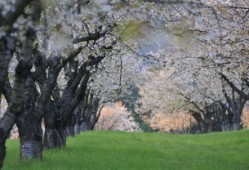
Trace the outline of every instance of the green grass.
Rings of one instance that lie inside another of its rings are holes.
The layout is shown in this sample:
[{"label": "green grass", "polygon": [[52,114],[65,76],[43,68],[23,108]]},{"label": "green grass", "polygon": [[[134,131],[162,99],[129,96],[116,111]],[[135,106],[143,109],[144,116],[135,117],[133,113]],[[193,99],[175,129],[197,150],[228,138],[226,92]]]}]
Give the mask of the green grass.
[{"label": "green grass", "polygon": [[87,169],[96,170],[147,170],[180,170],[184,169],[199,170],[213,170],[217,169],[226,170],[249,170],[249,130],[244,130],[237,132],[215,133],[200,135],[172,135],[160,133],[138,133],[116,132],[87,132],[73,138],[69,138],[66,147],[62,149],[50,150],[44,151],[42,160],[28,161],[19,161],[19,146],[18,141],[7,141],[7,156],[3,170],[75,170],[80,169],[89,170]]}]

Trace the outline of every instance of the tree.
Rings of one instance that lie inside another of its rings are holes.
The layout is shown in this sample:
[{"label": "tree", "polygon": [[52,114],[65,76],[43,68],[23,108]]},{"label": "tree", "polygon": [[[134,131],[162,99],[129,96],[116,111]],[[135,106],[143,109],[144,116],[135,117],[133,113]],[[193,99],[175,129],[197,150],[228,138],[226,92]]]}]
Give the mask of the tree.
[{"label": "tree", "polygon": [[[7,50],[2,55],[9,54],[3,57],[12,57],[13,53],[17,56],[18,64],[16,68],[16,79],[12,90],[12,94],[7,93],[6,89],[11,91],[11,89],[1,88],[7,99],[10,99],[8,111],[5,114],[0,123],[1,129],[1,153],[5,153],[4,142],[10,130],[14,123],[18,125],[21,143],[21,156],[23,159],[36,158],[41,158],[42,154],[42,137],[41,121],[44,116],[46,129],[44,143],[47,148],[59,147],[66,144],[65,131],[68,120],[72,115],[74,110],[83,99],[86,91],[89,78],[91,75],[91,70],[95,68],[104,59],[108,56],[107,51],[110,51],[115,43],[115,38],[110,34],[115,27],[110,16],[108,21],[103,18],[103,27],[85,22],[80,22],[79,27],[85,30],[82,36],[78,35],[79,30],[75,29],[67,30],[67,34],[76,35],[67,44],[57,47],[50,44],[56,32],[51,31],[53,27],[58,29],[53,31],[60,31],[60,24],[64,27],[66,24],[64,20],[59,20],[59,23],[54,24],[53,20],[48,21],[46,17],[48,11],[44,10],[40,18],[41,4],[32,3],[33,10],[26,9],[24,17],[28,16],[32,16],[30,22],[35,23],[44,24],[42,28],[38,31],[34,28],[40,28],[34,25],[18,31],[17,41],[21,40],[18,46],[5,41],[7,37],[4,33],[1,43],[3,50]],[[68,76],[67,86],[63,88],[62,92],[58,91],[59,83],[57,78],[63,74],[62,70],[69,65],[70,67],[69,72],[65,71],[66,74],[73,73]],[[6,63],[1,76],[1,85],[4,83],[7,88],[8,83],[4,82],[7,76],[8,63]],[[63,9],[56,12],[62,14],[67,6],[73,13],[74,8],[70,8],[70,4],[62,2],[59,6]],[[14,15],[21,14],[20,9],[23,13],[25,8],[29,3],[19,6],[19,0],[16,5],[18,9]],[[76,25],[71,25],[66,28],[71,28]],[[71,65],[75,62],[80,64]],[[36,47],[33,46],[36,40]],[[23,10],[18,8],[23,6]],[[75,14],[78,18],[80,14]],[[44,37],[40,34],[44,32]],[[2,155],[1,160],[5,159]],[[56,10],[51,12],[55,14]],[[30,71],[33,66],[34,70]],[[77,57],[81,53],[81,57]],[[9,17],[8,12],[6,17]]]},{"label": "tree", "polygon": [[[36,32],[34,23],[39,19],[40,13],[39,2],[34,3],[30,4],[31,1],[23,1],[21,0],[14,3],[6,4],[8,7],[13,7],[13,9],[4,8],[3,5],[5,4],[1,4],[1,8],[3,8],[1,15],[1,24],[0,22],[1,29],[6,28],[4,32],[1,32],[1,57],[1,73],[0,77],[1,93],[4,88],[4,84],[6,80],[8,68],[9,62],[12,57],[16,47],[16,40],[22,40],[21,52],[18,64],[15,70],[15,78],[12,92],[11,97],[6,97],[6,99],[10,98],[8,111],[4,115],[0,122],[1,140],[0,153],[1,151],[0,166],[1,168],[2,166],[5,154],[5,141],[8,135],[18,116],[22,113],[23,109],[24,99],[25,83],[31,68],[33,60],[32,53],[33,45],[35,38],[35,32]],[[22,39],[19,39],[13,35],[16,31],[14,24],[16,21],[24,12],[25,7],[31,4],[31,11],[32,17],[30,18],[31,24],[24,28],[21,33],[23,35]],[[4,93],[5,95],[8,93]]]},{"label": "tree", "polygon": [[[86,92],[88,82],[91,75],[91,70],[95,68],[100,62],[108,56],[106,52],[111,50],[112,45],[114,45],[115,39],[112,39],[110,34],[113,30],[114,26],[109,23],[103,29],[99,27],[91,26],[97,29],[90,28],[90,24],[84,22],[79,26],[82,30],[86,30],[85,35],[79,37],[75,37],[71,42],[60,47],[51,48],[52,51],[49,57],[43,56],[41,52],[38,61],[34,75],[36,75],[35,80],[38,82],[40,91],[37,100],[37,105],[33,109],[35,114],[31,121],[37,126],[41,126],[41,120],[44,115],[45,127],[45,132],[44,141],[45,148],[51,148],[63,146],[66,144],[66,128],[72,117],[74,111],[82,100],[83,100]],[[64,85],[61,86],[59,82],[59,77],[63,75],[65,73]],[[72,29],[65,29],[66,34],[71,34],[71,30],[75,31],[74,25],[71,25]],[[29,120],[30,114],[28,114],[21,118]],[[20,125],[26,126],[26,121],[21,120]],[[53,21],[49,27],[45,29],[49,29],[54,28]],[[61,10],[58,14],[53,13],[55,16],[66,11]],[[52,38],[53,31],[49,33],[52,34],[48,37]],[[39,140],[39,144],[41,147],[41,140]],[[80,32],[75,32],[76,36]],[[45,36],[44,41],[48,41]],[[30,136],[28,132],[25,136]],[[105,42],[107,38],[110,41]],[[72,46],[78,46],[76,49]],[[64,24],[62,20],[60,24]],[[30,133],[32,128],[25,128],[30,129]]]},{"label": "tree", "polygon": [[[248,62],[247,51],[248,47],[246,30],[248,30],[247,22],[245,19],[248,14],[248,4],[241,1],[233,2],[220,2],[209,1],[205,2],[195,1],[184,1],[176,6],[175,9],[182,8],[179,13],[178,17],[186,17],[185,25],[179,24],[172,25],[168,24],[171,28],[177,26],[173,33],[182,41],[190,35],[192,37],[186,46],[181,42],[173,57],[170,57],[170,53],[165,51],[167,59],[165,63],[166,67],[175,67],[174,77],[170,83],[180,85],[178,90],[185,91],[184,95],[189,94],[188,98],[190,103],[194,102],[202,111],[195,111],[195,118],[201,120],[200,117],[204,117],[208,118],[210,103],[219,104],[220,110],[224,110],[220,114],[223,118],[223,122],[231,127],[224,129],[239,129],[241,112],[247,99],[247,88],[245,80],[240,80],[247,75],[247,68]],[[154,3],[167,4],[169,1],[149,1]],[[158,58],[162,62],[162,54]],[[217,83],[211,83],[210,80],[213,80]],[[178,89],[171,86],[170,89]],[[187,45],[191,43],[193,46]],[[180,50],[184,51],[181,54]],[[212,111],[214,116],[215,111]]]},{"label": "tree", "polygon": [[[134,116],[140,119],[143,113],[154,113],[158,110],[170,110],[184,109],[190,112],[196,119],[202,132],[221,129],[220,124],[225,122],[234,129],[238,129],[241,112],[248,97],[248,31],[248,3],[240,1],[235,2],[186,0],[186,1],[155,0],[135,1],[71,1],[53,2],[44,0],[40,2],[16,0],[12,2],[0,3],[1,12],[0,17],[0,91],[5,97],[9,104],[8,110],[0,122],[1,165],[4,157],[4,144],[10,130],[14,123],[18,124],[21,140],[21,158],[40,158],[42,154],[42,139],[45,148],[61,147],[66,144],[66,129],[74,133],[73,127],[76,122],[77,129],[83,124],[88,125],[87,129],[92,129],[98,119],[100,110],[105,103],[122,99]],[[17,60],[14,85],[9,79],[8,74],[9,64],[12,58]],[[42,118],[45,124],[45,134],[43,138],[41,127]],[[155,84],[160,91],[155,92]]]}]

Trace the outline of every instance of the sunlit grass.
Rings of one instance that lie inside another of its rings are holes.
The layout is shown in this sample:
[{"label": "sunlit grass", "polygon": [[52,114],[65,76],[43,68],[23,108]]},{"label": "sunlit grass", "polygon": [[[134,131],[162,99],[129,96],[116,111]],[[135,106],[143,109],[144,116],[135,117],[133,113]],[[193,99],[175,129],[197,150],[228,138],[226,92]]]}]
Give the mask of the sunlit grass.
[{"label": "sunlit grass", "polygon": [[106,170],[132,170],[140,170],[174,169],[179,170],[183,169],[210,170],[218,169],[225,170],[238,170],[249,169],[249,130],[245,130],[237,132],[215,133],[200,135],[172,135],[161,133],[137,133],[115,132],[87,132],[73,138],[69,138],[66,148],[44,151],[43,158],[41,161],[37,160],[33,161],[19,161],[19,145],[18,141],[8,141],[7,146],[7,156],[3,170],[42,170],[46,169],[55,170],[75,170],[79,169]]}]

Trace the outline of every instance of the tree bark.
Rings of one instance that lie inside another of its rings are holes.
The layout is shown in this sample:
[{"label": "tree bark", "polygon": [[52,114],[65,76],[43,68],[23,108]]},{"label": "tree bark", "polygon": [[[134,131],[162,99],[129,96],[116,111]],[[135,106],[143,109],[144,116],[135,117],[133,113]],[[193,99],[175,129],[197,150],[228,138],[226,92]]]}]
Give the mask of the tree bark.
[{"label": "tree bark", "polygon": [[84,98],[87,87],[87,84],[90,76],[90,72],[86,71],[82,81],[79,88],[77,90],[74,97],[70,103],[70,105],[67,105],[67,106],[64,111],[61,110],[63,114],[62,113],[64,124],[65,128],[67,125],[68,120],[70,120],[70,118],[71,118],[74,111],[82,100]]},{"label": "tree bark", "polygon": [[59,126],[57,126],[57,122],[56,117],[58,113],[56,105],[54,101],[50,101],[46,110],[46,114],[44,115],[45,129],[44,137],[43,141],[43,145],[45,149],[60,148],[63,144],[63,136],[60,135],[59,130]]},{"label": "tree bark", "polygon": [[5,156],[6,149],[5,144],[5,140],[3,136],[4,136],[4,132],[1,128],[0,131],[0,170],[1,168],[2,167]]},{"label": "tree bark", "polygon": [[[56,87],[57,83],[56,83],[59,73],[63,67],[81,52],[82,48],[78,48],[78,49],[74,51],[61,63],[59,58],[54,58],[51,65],[49,69],[48,77],[46,81],[41,88],[41,97],[40,97],[37,109],[39,111],[39,115],[40,117],[44,116],[45,123],[44,146],[46,148],[55,148],[63,146],[66,144],[66,126],[63,125],[62,113],[61,113],[63,109],[67,106],[70,100],[70,98],[67,99],[62,97],[64,102],[59,101],[60,94],[53,94],[53,90],[57,88]],[[60,103],[55,106],[55,102],[49,110],[44,110],[44,105],[52,105],[47,102],[51,101],[49,97],[54,95],[56,102]],[[73,130],[74,132],[74,128],[73,126]]]},{"label": "tree bark", "polygon": [[21,159],[29,159],[38,158],[38,159],[42,158],[42,135],[43,135],[40,121],[37,121],[37,118],[32,116],[32,114],[28,113],[27,114],[23,114],[18,118],[17,123],[19,130],[20,142],[21,144],[20,149],[20,153]]},{"label": "tree bark", "polygon": [[[1,144],[4,145],[6,139],[9,134],[11,129],[15,123],[17,119],[23,112],[25,100],[25,88],[27,77],[31,68],[30,66],[25,64],[25,62],[19,62],[16,68],[16,71],[12,95],[11,98],[11,102],[7,111],[4,115],[0,121],[0,132],[1,130],[0,138]],[[5,149],[5,146],[0,146],[0,149]],[[1,154],[6,152],[4,150],[0,150]],[[4,159],[4,155],[0,158]],[[3,160],[0,160],[0,162],[3,162]]]},{"label": "tree bark", "polygon": [[1,94],[5,83],[6,78],[8,75],[8,70],[10,61],[12,58],[14,52],[16,41],[16,39],[7,34],[7,35],[1,38],[0,39],[0,72],[0,92]]},{"label": "tree bark", "polygon": [[[13,55],[13,54],[15,47],[15,39],[7,34],[7,35],[0,38],[0,83],[0,96],[4,90],[5,83],[8,72],[9,63]],[[2,166],[5,156],[5,141],[10,132],[10,131],[14,124],[18,113],[19,112],[15,113],[7,111],[4,115],[0,121],[0,170]],[[13,106],[13,104],[18,103],[17,101],[13,101],[15,102],[11,105]],[[15,82],[19,81],[17,80],[17,78]],[[17,83],[14,84],[17,85]],[[15,85],[14,88],[16,88]],[[9,97],[5,98],[8,99],[8,98]]]},{"label": "tree bark", "polygon": [[32,67],[34,62],[33,53],[33,43],[36,38],[36,32],[32,28],[28,28],[26,35],[26,40],[22,44],[22,49],[21,53],[19,57],[19,62],[21,65],[20,72],[24,72],[23,74],[27,77],[26,80],[29,80],[24,82],[25,86],[23,91],[26,93],[24,95],[23,112],[17,120],[17,126],[18,126],[21,145],[20,150],[20,154],[22,159],[41,158],[42,152],[42,135],[41,120],[34,111],[37,93],[34,81],[31,75],[30,70]]},{"label": "tree bark", "polygon": [[86,120],[87,121],[83,121],[80,126],[81,131],[86,131],[91,130],[91,122]]},{"label": "tree bark", "polygon": [[25,97],[24,110],[22,114],[18,117],[17,121],[17,125],[19,130],[20,142],[21,144],[20,149],[20,153],[21,159],[41,158],[42,156],[42,134],[43,136],[41,125],[41,119],[36,115],[35,110],[36,102],[38,94],[38,92],[36,88],[35,82],[31,75],[30,75],[26,82],[25,91]]},{"label": "tree bark", "polygon": [[72,114],[70,120],[68,121],[67,122],[66,132],[67,136],[75,136],[75,130],[74,132],[75,126],[74,114]]},{"label": "tree bark", "polygon": [[[0,169],[2,166],[5,154],[5,141],[10,132],[11,129],[19,116],[23,113],[25,96],[25,85],[28,75],[29,77],[30,70],[32,66],[32,51],[32,47],[35,37],[34,30],[30,28],[26,31],[26,41],[23,45],[24,47],[23,51],[24,57],[21,57],[15,71],[15,78],[9,106],[7,111],[4,115],[0,122]],[[17,0],[14,4],[13,9],[9,10],[5,15],[0,15],[0,26],[7,26],[8,30],[6,32],[6,36],[1,37],[0,42],[0,64],[1,62],[0,71],[0,93],[2,92],[3,82],[6,80],[9,64],[16,46],[16,39],[10,36],[12,30],[12,26],[18,17],[23,14],[25,7],[30,4],[31,0]],[[34,21],[37,20],[37,16],[40,14],[39,5],[34,5],[36,10],[33,10],[32,20]]]},{"label": "tree bark", "polygon": [[80,131],[80,126],[82,122],[81,114],[82,108],[82,101],[76,109],[74,113],[75,115],[75,125],[74,130],[75,134],[79,134],[81,130]]}]

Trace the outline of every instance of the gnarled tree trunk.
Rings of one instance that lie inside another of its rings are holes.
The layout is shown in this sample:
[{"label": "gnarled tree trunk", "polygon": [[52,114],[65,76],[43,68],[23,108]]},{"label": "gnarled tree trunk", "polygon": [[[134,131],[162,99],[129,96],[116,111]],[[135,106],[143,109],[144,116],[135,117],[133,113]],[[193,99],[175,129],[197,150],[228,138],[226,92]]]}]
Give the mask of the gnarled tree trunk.
[{"label": "gnarled tree trunk", "polygon": [[23,114],[18,118],[17,123],[19,129],[20,143],[21,143],[20,150],[20,154],[22,159],[42,158],[42,136],[43,134],[41,126],[41,121],[37,120],[37,118],[32,116],[32,115]]},{"label": "gnarled tree trunk", "polygon": [[54,101],[50,101],[46,110],[46,112],[44,116],[45,127],[45,131],[44,135],[43,144],[44,148],[50,149],[53,148],[58,148],[62,146],[63,146],[63,142],[64,134],[61,134],[60,129],[59,122],[57,122],[61,120],[57,120],[58,116],[58,112]]},{"label": "gnarled tree trunk", "polygon": [[[4,115],[0,121],[0,130],[1,132],[0,137],[1,145],[4,145],[6,139],[9,134],[11,129],[16,122],[18,116],[22,114],[25,101],[25,84],[31,68],[30,65],[24,62],[19,62],[16,68],[15,75],[13,90],[9,107],[7,111]],[[6,148],[4,146],[0,146],[0,151],[1,153],[5,153],[4,149]],[[2,155],[1,159],[4,159],[4,155]],[[4,160],[0,160],[1,163]]]}]

